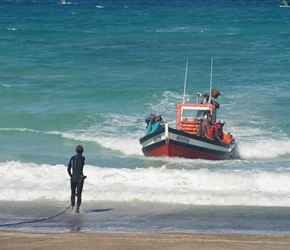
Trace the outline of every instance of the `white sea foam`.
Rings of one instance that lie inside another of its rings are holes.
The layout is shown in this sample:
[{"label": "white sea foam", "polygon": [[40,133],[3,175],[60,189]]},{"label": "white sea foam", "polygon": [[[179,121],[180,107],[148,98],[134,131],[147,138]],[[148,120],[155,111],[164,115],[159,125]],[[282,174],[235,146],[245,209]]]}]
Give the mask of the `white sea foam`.
[{"label": "white sea foam", "polygon": [[1,84],[2,87],[10,88],[11,86],[12,85],[6,84]]},{"label": "white sea foam", "polygon": [[[88,177],[85,182],[83,196],[84,200],[105,201],[132,201],[137,200],[147,202],[157,202],[181,204],[204,205],[278,206],[290,206],[289,191],[290,193],[290,177],[288,173],[274,173],[262,171],[211,171],[207,169],[191,170],[179,169],[167,169],[165,165],[161,168],[133,169],[100,168],[95,166],[85,166],[85,173]],[[15,201],[44,199],[51,200],[64,201],[69,200],[70,193],[69,178],[64,165],[40,165],[32,163],[12,162],[0,163],[0,181],[2,185],[0,200],[11,200]]]},{"label": "white sea foam", "polygon": [[244,159],[268,159],[275,158],[281,156],[290,154],[290,141],[288,140],[284,141],[271,139],[261,139],[257,140],[253,140],[243,141],[238,142],[238,154]]},{"label": "white sea foam", "polygon": [[[87,129],[78,130],[74,130],[66,132],[58,131],[43,131],[26,128],[0,128],[3,131],[14,131],[58,135],[61,137],[78,141],[89,142],[94,142],[105,148],[118,151],[125,155],[142,155],[141,145],[139,143],[139,138],[145,134],[145,126],[142,121],[138,120],[135,116],[135,120],[131,117],[115,117],[111,121],[117,125],[114,127],[110,126],[106,127],[102,127],[102,125],[94,125]],[[258,128],[250,131],[248,128],[248,132],[238,133],[238,137],[236,137],[236,155],[244,159],[271,159],[290,154],[290,140],[286,138],[288,137],[271,139],[269,136],[261,136],[264,132]],[[138,128],[136,130],[128,133],[128,127]],[[121,119],[126,120],[131,119],[131,123],[126,123]]]}]

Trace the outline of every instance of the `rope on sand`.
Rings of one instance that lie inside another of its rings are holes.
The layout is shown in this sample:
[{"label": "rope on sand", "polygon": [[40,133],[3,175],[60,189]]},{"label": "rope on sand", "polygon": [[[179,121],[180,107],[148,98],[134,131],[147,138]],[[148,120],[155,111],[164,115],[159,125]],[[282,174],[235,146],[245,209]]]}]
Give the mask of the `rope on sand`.
[{"label": "rope on sand", "polygon": [[67,211],[71,206],[70,204],[65,210],[60,213],[50,217],[38,219],[28,221],[24,221],[15,223],[4,224],[0,224],[0,227],[9,226],[19,225],[22,224],[33,223],[42,221],[51,219],[56,217],[59,216]]}]

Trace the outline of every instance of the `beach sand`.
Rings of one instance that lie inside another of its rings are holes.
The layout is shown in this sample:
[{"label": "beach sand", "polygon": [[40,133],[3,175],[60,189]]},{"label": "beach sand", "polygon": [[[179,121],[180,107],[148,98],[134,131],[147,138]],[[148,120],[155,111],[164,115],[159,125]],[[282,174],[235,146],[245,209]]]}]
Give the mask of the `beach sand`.
[{"label": "beach sand", "polygon": [[0,232],[0,249],[58,249],[96,249],[100,250],[107,249],[113,250],[114,249],[172,249],[253,249],[290,249],[290,237],[278,236],[226,235],[187,234],[92,234],[82,233],[50,234],[19,233],[15,232]]}]

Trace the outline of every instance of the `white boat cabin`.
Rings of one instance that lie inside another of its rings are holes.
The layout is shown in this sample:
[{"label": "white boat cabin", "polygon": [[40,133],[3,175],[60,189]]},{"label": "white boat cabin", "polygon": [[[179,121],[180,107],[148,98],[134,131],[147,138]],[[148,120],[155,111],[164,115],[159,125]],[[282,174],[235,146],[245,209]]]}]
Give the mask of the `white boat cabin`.
[{"label": "white boat cabin", "polygon": [[187,133],[194,134],[200,136],[201,134],[201,125],[205,118],[205,115],[209,113],[212,115],[212,123],[216,122],[216,113],[217,111],[213,104],[198,104],[182,103],[178,103],[176,107],[176,129],[179,130],[183,131]]}]

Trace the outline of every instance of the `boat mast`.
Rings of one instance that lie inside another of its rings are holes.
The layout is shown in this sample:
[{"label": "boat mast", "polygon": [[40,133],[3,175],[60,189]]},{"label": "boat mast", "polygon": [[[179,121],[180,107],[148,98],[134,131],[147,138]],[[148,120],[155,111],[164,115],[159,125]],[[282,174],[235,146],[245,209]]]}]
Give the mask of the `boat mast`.
[{"label": "boat mast", "polygon": [[185,99],[186,85],[187,77],[188,63],[188,59],[186,62],[186,69],[185,73],[184,88],[183,99],[183,103],[185,103]]},{"label": "boat mast", "polygon": [[211,94],[212,86],[212,78],[213,64],[213,56],[211,59],[211,65],[210,80],[210,84],[209,99],[209,103],[210,103],[212,98]]}]

